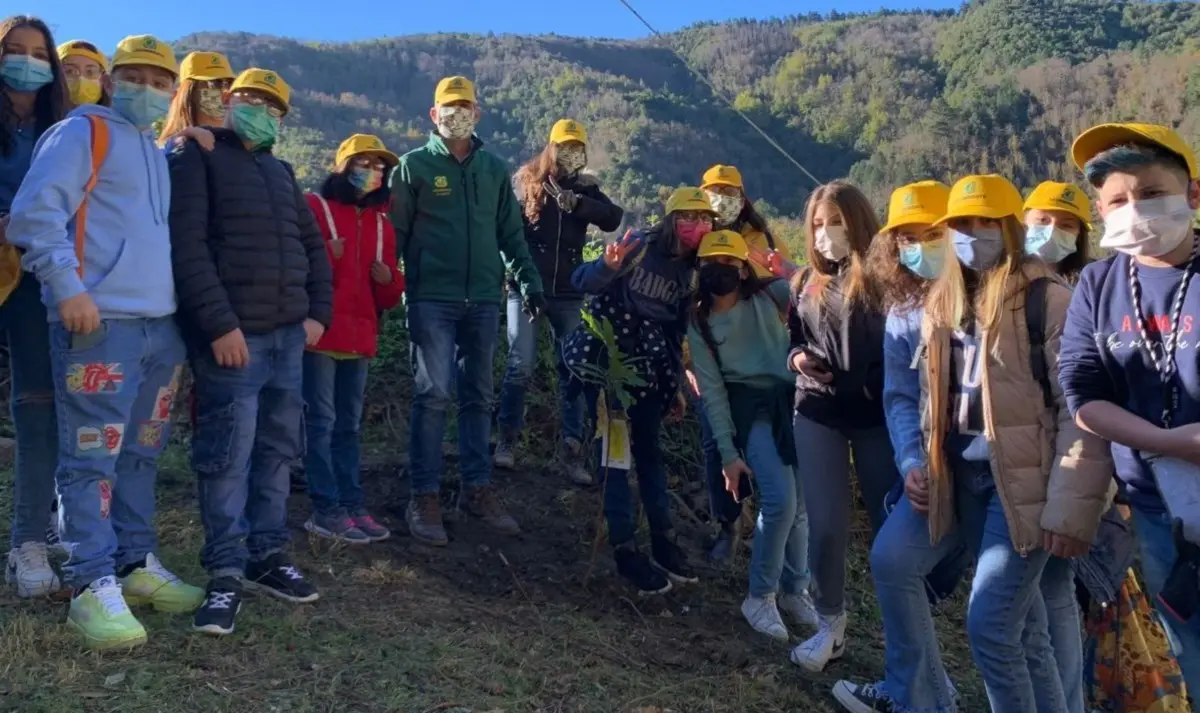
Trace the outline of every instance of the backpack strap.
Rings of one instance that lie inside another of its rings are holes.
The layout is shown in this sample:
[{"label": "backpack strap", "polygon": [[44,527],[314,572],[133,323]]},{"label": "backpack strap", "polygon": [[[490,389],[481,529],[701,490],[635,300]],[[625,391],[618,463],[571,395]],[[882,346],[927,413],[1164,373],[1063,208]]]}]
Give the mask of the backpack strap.
[{"label": "backpack strap", "polygon": [[331,210],[326,200],[318,193],[311,194],[316,198],[318,202],[322,207],[328,228],[333,240],[340,240],[337,230],[332,214]]},{"label": "backpack strap", "polygon": [[383,216],[382,211],[377,211],[376,214],[377,232],[376,255],[376,261],[382,263],[383,253],[383,235],[384,231]]},{"label": "backpack strap", "polygon": [[1053,407],[1053,398],[1045,352],[1046,291],[1050,278],[1041,277],[1030,281],[1026,291],[1026,320],[1030,350],[1030,362],[1031,372],[1040,385],[1043,393],[1043,401],[1046,408]]},{"label": "backpack strap", "polygon": [[75,216],[75,234],[74,239],[75,251],[78,263],[77,273],[82,280],[86,239],[86,226],[89,197],[98,182],[100,169],[108,154],[110,146],[110,138],[108,126],[100,117],[90,114],[86,116],[90,127],[90,145],[91,165],[90,176],[84,188],[83,197]]}]

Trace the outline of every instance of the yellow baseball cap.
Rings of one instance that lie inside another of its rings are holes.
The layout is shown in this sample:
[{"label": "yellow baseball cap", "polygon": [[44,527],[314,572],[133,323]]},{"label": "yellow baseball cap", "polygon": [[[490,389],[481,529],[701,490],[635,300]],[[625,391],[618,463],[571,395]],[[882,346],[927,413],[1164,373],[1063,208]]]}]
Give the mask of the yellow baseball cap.
[{"label": "yellow baseball cap", "polygon": [[932,180],[926,180],[905,185],[893,191],[889,201],[887,223],[881,228],[881,232],[889,231],[904,225],[920,224],[925,225],[934,225],[945,213],[951,189],[943,183]]},{"label": "yellow baseball cap", "polygon": [[556,144],[564,143],[570,141],[577,141],[586,145],[588,141],[587,133],[585,127],[580,123],[570,119],[562,119],[555,123],[550,134],[550,142]]},{"label": "yellow baseball cap", "polygon": [[395,154],[385,148],[384,144],[377,136],[365,134],[354,134],[341,143],[336,153],[335,164],[340,170],[348,160],[357,155],[366,154],[378,155],[392,166],[398,165],[399,159]]},{"label": "yellow baseball cap", "polygon": [[435,105],[443,105],[458,101],[467,101],[473,104],[477,102],[474,84],[464,76],[453,76],[442,79],[436,87],[434,101]]},{"label": "yellow baseball cap", "polygon": [[124,38],[118,45],[111,61],[111,70],[123,66],[149,66],[167,70],[178,78],[179,72],[175,55],[170,45],[150,35],[135,35]]},{"label": "yellow baseball cap", "polygon": [[1087,197],[1083,190],[1069,183],[1046,181],[1036,187],[1026,200],[1023,207],[1024,211],[1037,209],[1051,211],[1065,211],[1077,217],[1090,228],[1090,209]]},{"label": "yellow baseball cap", "polygon": [[958,180],[951,189],[947,201],[946,213],[934,224],[943,224],[952,219],[959,218],[979,217],[993,219],[999,219],[1009,216],[1019,217],[1022,213],[1023,202],[1020,193],[1008,179],[995,174],[967,176]]},{"label": "yellow baseball cap", "polygon": [[235,75],[226,56],[217,52],[195,51],[186,55],[181,64],[180,71],[181,80],[214,81],[235,79]]},{"label": "yellow baseball cap", "polygon": [[701,188],[704,189],[714,186],[721,185],[729,186],[744,190],[743,178],[738,169],[731,165],[720,165],[719,164],[711,167],[703,174]]},{"label": "yellow baseball cap", "polygon": [[728,230],[721,230],[708,233],[703,236],[697,253],[698,258],[721,256],[733,257],[744,261],[748,261],[748,247],[743,236],[736,231]]},{"label": "yellow baseball cap", "polygon": [[701,189],[694,187],[683,187],[673,191],[666,203],[665,212],[669,214],[679,211],[702,211],[716,215],[707,197]]},{"label": "yellow baseball cap", "polygon": [[1189,145],[1173,130],[1166,126],[1141,123],[1112,123],[1097,125],[1081,133],[1072,144],[1071,150],[1072,160],[1081,171],[1089,161],[1099,154],[1113,147],[1124,144],[1150,144],[1176,154],[1185,162],[1190,179],[1200,179],[1200,172],[1195,154]]},{"label": "yellow baseball cap", "polygon": [[72,40],[60,44],[57,48],[58,56],[61,62],[72,56],[81,57],[96,62],[104,71],[108,71],[108,61],[106,57],[94,48],[95,44],[82,40]]},{"label": "yellow baseball cap", "polygon": [[274,98],[283,105],[285,112],[290,110],[290,87],[278,74],[270,70],[258,68],[248,68],[237,76],[230,89],[231,93],[241,90],[256,90]]}]

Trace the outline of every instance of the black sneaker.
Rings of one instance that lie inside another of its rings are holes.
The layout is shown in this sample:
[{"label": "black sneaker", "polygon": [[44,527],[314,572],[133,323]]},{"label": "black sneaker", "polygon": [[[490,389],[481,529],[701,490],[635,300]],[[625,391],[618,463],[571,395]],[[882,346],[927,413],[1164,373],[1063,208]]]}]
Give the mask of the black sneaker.
[{"label": "black sneaker", "polygon": [[650,564],[650,560],[642,553],[634,549],[618,548],[614,553],[618,571],[622,576],[637,588],[641,597],[666,593],[672,586],[670,581]]},{"label": "black sneaker", "polygon": [[307,581],[304,576],[286,554],[279,552],[269,556],[263,560],[250,562],[246,568],[245,588],[294,603],[307,603],[315,601],[319,598],[319,594],[314,586]]},{"label": "black sneaker", "polygon": [[242,585],[237,579],[226,577],[210,580],[206,588],[205,600],[195,614],[192,629],[196,631],[216,635],[228,635],[234,633],[235,619],[242,606]]},{"label": "black sneaker", "polygon": [[668,537],[661,535],[651,536],[652,565],[668,576],[673,583],[686,584],[698,582],[698,577],[688,564],[683,550]]},{"label": "black sneaker", "polygon": [[897,709],[892,700],[878,683],[866,684],[858,684],[845,680],[840,680],[833,686],[832,695],[844,709],[850,713],[894,713]]}]

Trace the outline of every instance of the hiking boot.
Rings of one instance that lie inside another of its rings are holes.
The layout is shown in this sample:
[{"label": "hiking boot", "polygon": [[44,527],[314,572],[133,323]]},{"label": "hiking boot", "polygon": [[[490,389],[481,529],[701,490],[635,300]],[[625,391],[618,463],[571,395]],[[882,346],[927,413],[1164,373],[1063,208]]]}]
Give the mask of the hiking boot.
[{"label": "hiking boot", "polygon": [[203,604],[196,612],[193,622],[193,631],[216,635],[228,635],[233,633],[235,626],[235,619],[242,606],[243,595],[241,582],[233,577],[220,577],[212,580],[208,583]]},{"label": "hiking boot", "polygon": [[776,593],[770,593],[762,597],[747,597],[741,607],[741,612],[753,629],[772,638],[785,642],[789,640],[789,633],[781,617],[776,601]]},{"label": "hiking boot", "polygon": [[673,587],[670,580],[651,565],[650,560],[646,555],[635,549],[620,547],[615,550],[614,556],[619,574],[636,587],[640,596],[648,596],[666,593]]},{"label": "hiking boot", "polygon": [[351,517],[356,527],[368,537],[371,542],[377,542],[389,539],[391,533],[387,528],[380,524],[365,510],[359,508]]},{"label": "hiking boot", "polygon": [[590,486],[594,484],[594,479],[588,469],[584,449],[579,441],[569,437],[561,443],[558,450],[558,463],[561,470],[572,483],[581,486]]},{"label": "hiking boot", "polygon": [[850,713],[892,713],[898,709],[884,689],[881,683],[858,684],[845,680],[838,680],[833,687],[832,695],[843,708]]},{"label": "hiking boot", "polygon": [[127,603],[132,606],[149,604],[157,611],[171,613],[191,612],[198,608],[204,600],[204,590],[186,583],[164,567],[154,554],[150,552],[142,565],[120,579],[124,596]]},{"label": "hiking boot", "polygon": [[459,510],[482,520],[490,527],[501,534],[508,535],[514,535],[519,534],[520,530],[518,523],[506,510],[498,495],[494,486],[490,484],[469,488],[464,488],[461,492],[459,498]]},{"label": "hiking boot", "polygon": [[26,542],[8,553],[5,574],[6,583],[15,585],[17,596],[22,598],[45,597],[57,591],[62,587],[59,578],[49,562],[47,546],[40,542]]},{"label": "hiking boot", "polygon": [[103,650],[135,647],[146,643],[147,637],[145,629],[129,610],[116,577],[111,575],[95,580],[71,599],[67,624],[83,635],[87,646],[93,650]]},{"label": "hiking boot", "polygon": [[305,530],[323,538],[344,542],[350,544],[366,544],[371,542],[371,538],[359,528],[351,517],[342,512],[338,512],[331,514],[324,514],[314,513],[304,524]]},{"label": "hiking boot", "polygon": [[733,552],[734,534],[734,525],[727,523],[721,523],[721,528],[712,546],[708,555],[708,561],[711,566],[720,568],[728,566],[731,560]]},{"label": "hiking boot", "polygon": [[405,519],[411,536],[415,539],[428,544],[439,546],[444,546],[448,544],[448,539],[443,522],[438,493],[413,495],[406,509]]},{"label": "hiking boot", "polygon": [[277,552],[262,560],[249,562],[246,568],[245,588],[293,603],[310,603],[320,598],[316,589],[304,576],[289,557],[284,552]]},{"label": "hiking boot", "polygon": [[839,659],[844,655],[845,643],[846,613],[840,615],[819,617],[818,633],[811,638],[792,649],[789,657],[792,663],[812,673],[819,673],[831,662]]},{"label": "hiking boot", "polygon": [[811,629],[819,628],[819,616],[814,603],[808,591],[804,591],[798,594],[786,594],[780,597],[778,603],[780,610],[786,613],[799,623]]},{"label": "hiking boot", "polygon": [[698,582],[698,577],[688,564],[685,553],[668,535],[651,535],[651,542],[652,564],[666,575],[673,582],[679,584],[688,584]]},{"label": "hiking boot", "polygon": [[502,436],[496,446],[493,455],[493,465],[506,470],[514,468],[515,464],[515,444],[513,439]]}]

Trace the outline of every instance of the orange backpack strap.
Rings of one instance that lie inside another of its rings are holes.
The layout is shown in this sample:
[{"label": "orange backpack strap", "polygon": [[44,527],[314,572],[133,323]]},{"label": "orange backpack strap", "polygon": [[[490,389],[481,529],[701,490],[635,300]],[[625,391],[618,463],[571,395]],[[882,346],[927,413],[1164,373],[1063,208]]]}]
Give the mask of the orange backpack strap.
[{"label": "orange backpack strap", "polygon": [[107,156],[110,146],[109,130],[105,121],[94,115],[86,115],[90,128],[90,145],[91,169],[89,178],[84,188],[83,199],[78,208],[75,218],[75,252],[79,265],[77,271],[81,279],[83,275],[84,257],[84,251],[86,239],[86,224],[89,196],[98,182],[100,169]]}]

